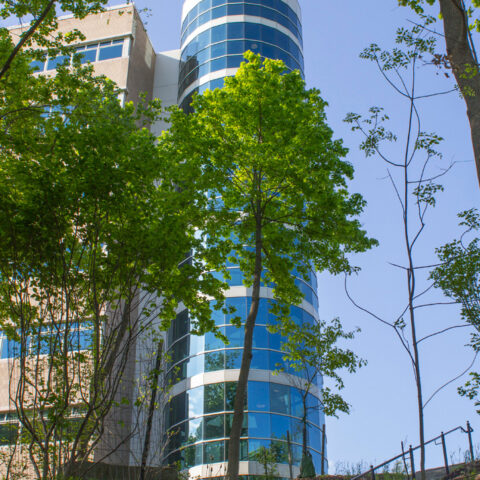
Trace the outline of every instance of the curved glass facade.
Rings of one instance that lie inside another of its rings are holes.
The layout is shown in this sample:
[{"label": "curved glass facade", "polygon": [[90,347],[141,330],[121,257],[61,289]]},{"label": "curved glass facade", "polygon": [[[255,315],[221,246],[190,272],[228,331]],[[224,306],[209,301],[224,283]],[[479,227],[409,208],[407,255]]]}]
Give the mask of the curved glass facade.
[{"label": "curved glass facade", "polygon": [[222,88],[224,76],[233,74],[232,69],[237,69],[243,60],[243,53],[248,50],[261,54],[263,57],[283,60],[289,70],[299,69],[303,76],[304,69],[301,24],[297,13],[284,0],[199,0],[185,13],[181,33],[181,58],[178,87],[178,99],[182,108],[187,108],[195,91],[202,92],[207,89]]},{"label": "curved glass facade", "polygon": [[[196,477],[220,477],[226,473],[220,467],[228,462],[228,440],[233,414],[233,402],[243,350],[244,328],[232,325],[231,320],[239,317],[243,325],[251,305],[251,299],[243,285],[243,274],[235,263],[229,264],[228,292],[225,307],[234,307],[235,313],[226,315],[215,309],[213,314],[216,326],[230,341],[226,344],[211,333],[201,336],[191,334],[194,322],[185,311],[179,313],[169,329],[166,340],[170,361],[166,371],[173,395],[165,414],[164,423],[169,441],[164,460],[166,464],[178,463]],[[300,11],[298,0],[185,0],[182,22],[178,99],[180,106],[187,111],[193,92],[222,87],[225,76],[234,74],[243,60],[243,53],[247,50],[259,53],[264,57],[284,60],[288,70],[297,69],[304,73]],[[241,460],[245,462],[239,473],[246,480],[262,474],[254,462],[262,446],[272,450],[278,463],[278,478],[289,477],[289,462],[297,476],[301,463],[303,434],[305,429],[308,448],[317,472],[321,473],[322,455],[326,451],[322,441],[324,417],[319,398],[322,378],[306,395],[302,381],[308,372],[297,372],[284,361],[281,346],[285,338],[274,329],[278,319],[269,311],[272,285],[265,282],[253,337],[253,355],[249,379],[241,444]],[[312,271],[305,280],[295,271],[295,283],[304,295],[304,303],[290,308],[290,316],[297,324],[314,323],[318,308],[316,274]]]}]

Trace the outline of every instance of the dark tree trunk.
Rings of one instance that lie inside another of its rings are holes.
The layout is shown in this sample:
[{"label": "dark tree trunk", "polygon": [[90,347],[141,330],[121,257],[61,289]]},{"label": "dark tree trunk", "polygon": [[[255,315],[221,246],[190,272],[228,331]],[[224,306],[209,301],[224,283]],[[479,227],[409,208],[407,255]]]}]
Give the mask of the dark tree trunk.
[{"label": "dark tree trunk", "polygon": [[478,71],[476,55],[471,46],[467,18],[463,2],[459,0],[439,0],[444,26],[444,32],[446,44],[447,55],[457,82],[464,97],[467,108],[467,114],[469,121],[478,180],[480,181],[480,75]]},{"label": "dark tree trunk", "polygon": [[150,449],[151,439],[151,432],[152,428],[158,389],[159,385],[159,379],[161,363],[163,352],[163,342],[160,341],[157,352],[153,375],[154,376],[151,393],[147,418],[146,432],[145,435],[141,463],[139,480],[145,480],[146,476],[148,458]]},{"label": "dark tree trunk", "polygon": [[228,480],[238,480],[240,455],[240,439],[243,423],[245,399],[247,390],[248,378],[252,356],[253,334],[255,324],[259,306],[260,296],[260,288],[262,268],[262,219],[260,213],[259,199],[256,206],[255,256],[255,266],[252,293],[252,304],[245,323],[245,335],[243,352],[241,365],[234,403],[234,411],[228,449],[228,469],[227,474]]}]

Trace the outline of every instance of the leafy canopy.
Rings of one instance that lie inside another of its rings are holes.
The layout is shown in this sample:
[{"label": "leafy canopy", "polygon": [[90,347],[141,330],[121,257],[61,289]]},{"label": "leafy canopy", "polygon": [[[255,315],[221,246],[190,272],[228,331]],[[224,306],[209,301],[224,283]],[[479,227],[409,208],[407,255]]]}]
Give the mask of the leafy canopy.
[{"label": "leafy canopy", "polygon": [[[225,78],[225,88],[206,92],[193,100],[194,113],[187,115],[175,107],[171,111],[171,129],[160,138],[160,148],[166,155],[175,156],[179,165],[183,165],[197,177],[197,202],[205,211],[205,221],[201,232],[205,246],[204,254],[207,268],[221,270],[226,259],[239,265],[244,274],[246,286],[253,284],[256,241],[261,240],[263,281],[274,283],[274,296],[284,304],[299,304],[303,297],[294,284],[293,268],[306,278],[312,267],[336,273],[355,270],[347,260],[347,253],[364,251],[376,243],[368,238],[356,218],[366,204],[359,194],[348,194],[347,180],[353,177],[353,166],[341,159],[347,152],[340,140],[332,140],[332,132],[326,123],[324,102],[316,89],[307,90],[299,72],[285,73],[285,65],[280,61],[266,59],[262,62],[261,57],[247,51],[246,58],[235,77]],[[262,230],[258,239],[257,225]]]}]

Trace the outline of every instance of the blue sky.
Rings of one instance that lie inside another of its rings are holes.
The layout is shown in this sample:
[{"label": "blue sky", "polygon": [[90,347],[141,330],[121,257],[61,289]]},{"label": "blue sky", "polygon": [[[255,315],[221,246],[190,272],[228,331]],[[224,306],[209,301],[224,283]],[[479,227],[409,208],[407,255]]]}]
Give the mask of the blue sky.
[{"label": "blue sky", "polygon": [[[343,138],[350,151],[347,159],[355,166],[356,176],[351,185],[352,190],[362,193],[369,203],[361,220],[367,231],[381,242],[381,247],[352,260],[363,269],[359,275],[349,281],[352,294],[360,303],[373,309],[386,318],[392,318],[404,306],[405,292],[404,274],[387,262],[400,263],[404,261],[399,209],[392,187],[385,178],[387,168],[375,158],[366,159],[358,149],[359,139],[342,120],[349,111],[364,113],[371,105],[384,106],[391,118],[391,128],[401,134],[405,132],[406,107],[382,79],[374,65],[359,58],[359,52],[373,42],[391,47],[397,25],[409,26],[408,20],[416,20],[411,12],[398,6],[396,0],[338,1],[302,0],[305,63],[307,86],[319,88],[329,104],[327,115],[336,137]],[[344,396],[352,406],[351,414],[327,420],[328,455],[332,474],[339,462],[376,464],[399,453],[401,442],[418,444],[416,398],[412,370],[405,353],[391,331],[352,306],[344,292],[343,279],[321,274],[319,289],[321,318],[340,317],[346,329],[359,327],[363,330],[349,346],[368,361],[368,365],[355,375],[345,375]],[[427,231],[419,246],[418,259],[426,264],[435,262],[434,248],[452,239],[458,234],[456,215],[459,211],[479,205],[480,193],[475,174],[464,101],[455,93],[449,96],[422,101],[423,129],[436,132],[446,139],[441,147],[445,167],[452,161],[459,162],[443,182],[445,189],[429,219]],[[472,361],[473,354],[465,345],[468,341],[467,329],[460,329],[444,337],[424,342],[421,351],[426,399],[444,382],[454,377]],[[465,377],[450,385],[432,400],[425,410],[426,436],[430,438],[470,420],[475,430],[474,439],[480,442],[480,421],[472,402],[459,397],[455,390]],[[148,32],[157,51],[179,48],[181,0],[138,0],[137,7],[150,7],[151,13],[145,17]],[[457,322],[457,307],[444,306],[422,310],[419,316],[419,331],[424,334]],[[420,77],[420,88],[425,94],[451,87],[449,82],[425,66]],[[458,448],[467,449],[466,435],[454,435],[447,440],[450,452],[458,454]],[[431,466],[441,465],[441,446],[433,446],[428,451],[427,463]]]},{"label": "blue sky", "polygon": [[[392,47],[396,27],[412,25],[407,21],[416,19],[408,9],[398,7],[396,0],[332,1],[300,0],[303,13],[305,68],[308,87],[317,87],[329,104],[327,111],[329,124],[350,150],[347,158],[355,166],[356,174],[350,190],[360,192],[369,203],[361,220],[368,233],[380,241],[380,247],[351,260],[363,269],[357,276],[349,280],[350,290],[358,302],[388,319],[397,315],[405,304],[404,274],[388,263],[404,263],[399,207],[386,176],[386,167],[376,158],[367,158],[357,149],[360,139],[342,120],[348,112],[365,113],[371,105],[384,106],[391,118],[391,128],[401,136],[406,130],[406,106],[380,76],[374,65],[359,58],[359,52],[373,42]],[[369,363],[356,375],[345,375],[344,397],[352,405],[351,414],[327,420],[328,452],[331,474],[339,462],[376,464],[400,452],[400,442],[418,444],[415,389],[411,366],[405,353],[391,331],[354,307],[346,297],[342,278],[321,274],[319,278],[320,316],[325,319],[339,316],[347,330],[359,326],[363,330],[349,346]],[[480,191],[476,177],[464,103],[457,93],[421,101],[422,129],[436,132],[445,139],[441,147],[444,167],[458,161],[450,174],[442,180],[445,190],[428,219],[426,233],[419,243],[418,256],[420,264],[436,263],[434,249],[459,235],[456,214],[462,210],[480,205]],[[454,377],[473,360],[472,350],[464,346],[469,338],[467,328],[422,343],[421,353],[425,394],[426,399],[443,383]],[[480,444],[480,420],[472,402],[458,396],[455,389],[465,381],[465,376],[446,388],[430,402],[425,411],[426,437],[430,438],[470,420],[474,429],[474,441]],[[179,48],[181,0],[137,0],[137,6],[150,8],[150,13],[142,15],[156,51]],[[458,307],[444,306],[420,310],[418,328],[422,335],[458,322]],[[429,93],[451,87],[450,81],[425,66],[420,73],[419,87],[422,92]],[[453,454],[468,447],[465,434],[447,438],[448,448]],[[433,446],[428,452],[427,465],[436,466],[442,463],[441,446]],[[390,153],[399,156],[397,148]],[[125,3],[115,0],[110,5]],[[475,366],[480,371],[480,361]]]}]

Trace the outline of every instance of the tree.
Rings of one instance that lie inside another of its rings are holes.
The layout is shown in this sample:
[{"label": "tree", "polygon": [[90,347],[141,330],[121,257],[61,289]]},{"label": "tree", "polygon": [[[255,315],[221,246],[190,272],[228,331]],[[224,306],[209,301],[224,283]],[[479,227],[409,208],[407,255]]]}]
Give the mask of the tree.
[{"label": "tree", "polygon": [[[480,352],[480,240],[477,235],[480,228],[480,216],[476,208],[458,214],[461,220],[460,225],[467,228],[460,239],[450,242],[436,250],[441,264],[434,269],[431,274],[435,287],[440,288],[446,296],[461,305],[461,317],[468,324],[474,327],[475,331],[472,335],[470,344],[476,353]],[[477,398],[475,405],[479,406],[478,394],[480,386],[480,375],[476,372],[470,372],[470,379],[463,388],[459,389],[460,394],[472,399]],[[465,243],[464,238],[471,234],[475,235],[471,242]]]},{"label": "tree", "polygon": [[252,354],[252,335],[259,306],[261,282],[274,284],[275,305],[271,305],[271,310],[282,318],[287,318],[289,306],[301,303],[302,295],[295,285],[292,273],[294,266],[305,279],[311,267],[336,273],[355,270],[347,260],[347,253],[364,251],[374,245],[374,241],[368,238],[355,217],[361,213],[365,202],[359,194],[348,194],[346,182],[353,174],[352,165],[340,159],[347,153],[339,140],[332,140],[332,132],[325,122],[324,103],[316,89],[307,90],[299,72],[285,74],[286,66],[280,61],[264,60],[248,51],[245,55],[248,62],[242,64],[235,77],[227,78],[223,89],[206,92],[193,101],[194,113],[187,115],[175,108],[171,112],[171,129],[160,138],[160,147],[197,172],[199,190],[208,193],[205,215],[206,219],[202,234],[206,247],[205,265],[213,270],[223,269],[226,259],[238,263],[245,277],[244,284],[252,289],[252,303],[246,319],[244,347],[234,406],[234,415],[229,444],[228,477],[232,480],[238,479],[239,443],[248,375]]},{"label": "tree", "polygon": [[[95,452],[97,460],[105,460],[127,443],[132,433],[127,427],[116,438],[114,446],[99,454],[107,436],[123,422],[122,406],[129,402],[125,368],[133,361],[132,348],[140,335],[166,329],[180,301],[195,315],[199,330],[208,328],[211,313],[203,294],[222,299],[222,283],[205,273],[200,260],[184,261],[186,253],[202,246],[195,233],[201,220],[192,201],[188,171],[161,158],[148,127],[159,115],[159,102],[121,107],[116,86],[105,78],[93,76],[92,67],[59,67],[55,77],[36,76],[30,67],[31,56],[18,51],[6,75],[0,79],[0,204],[0,331],[7,336],[11,350],[9,398],[16,411],[18,431],[6,468],[6,478],[13,478],[16,459],[24,466],[28,457],[36,478],[49,479],[83,475],[90,466],[91,453]],[[3,48],[0,60],[4,60],[10,50]],[[182,177],[182,190],[174,179]]]},{"label": "tree", "polygon": [[[417,13],[425,17],[424,5],[439,5],[441,18],[443,23],[443,37],[445,41],[447,56],[436,55],[436,61],[452,70],[461,93],[465,101],[470,126],[472,142],[478,179],[480,184],[480,77],[478,67],[478,60],[474,41],[472,37],[472,31],[480,31],[480,24],[478,19],[471,20],[475,10],[480,6],[476,0],[470,2],[463,0],[399,0],[400,5],[409,6]],[[434,21],[434,17],[428,16],[428,22]]]},{"label": "tree", "polygon": [[[312,478],[310,474],[304,471],[304,466],[308,457],[307,442],[307,421],[310,409],[315,408],[309,405],[308,397],[317,384],[317,380],[322,377],[331,378],[335,383],[336,388],[340,390],[344,387],[344,383],[337,371],[344,368],[350,373],[354,373],[357,369],[365,365],[365,361],[359,359],[352,351],[340,348],[336,343],[340,340],[352,339],[355,332],[344,332],[338,318],[328,323],[319,321],[312,324],[306,323],[299,325],[295,324],[291,319],[282,319],[281,331],[288,338],[282,345],[285,362],[298,374],[292,377],[292,385],[298,388],[302,397],[302,460],[300,478]],[[337,412],[349,413],[349,406],[338,393],[333,393],[329,387],[323,387],[321,391],[321,407],[325,414],[337,416]],[[326,462],[324,457],[321,462]]]},{"label": "tree", "polygon": [[417,326],[421,308],[452,304],[456,302],[426,296],[432,289],[432,285],[422,272],[427,272],[433,267],[418,260],[418,246],[428,224],[428,213],[436,204],[436,196],[444,187],[436,182],[451,169],[453,165],[443,166],[434,164],[443,158],[437,148],[443,139],[436,134],[424,131],[418,100],[430,97],[428,93],[418,93],[418,72],[419,64],[425,55],[433,54],[435,50],[435,37],[427,36],[423,27],[415,27],[411,30],[401,28],[397,32],[396,44],[400,45],[391,51],[382,50],[378,45],[373,44],[361,53],[361,57],[374,62],[390,87],[406,101],[408,114],[405,120],[406,133],[401,145],[397,147],[398,136],[387,128],[389,117],[381,107],[372,107],[366,117],[353,113],[348,114],[345,121],[352,125],[352,130],[360,133],[363,138],[360,148],[367,157],[376,157],[386,165],[386,178],[392,185],[393,192],[400,208],[399,223],[403,238],[404,264],[392,263],[404,276],[407,295],[399,314],[390,319],[358,304],[350,295],[346,284],[347,295],[356,306],[392,330],[407,354],[413,370],[415,381],[420,449],[420,468],[423,480],[425,476],[425,445],[424,414],[425,408],[432,398],[454,380],[446,382],[426,400],[422,380],[422,364],[421,347],[425,341],[459,326],[455,325],[420,337]]},{"label": "tree", "polygon": [[42,57],[47,53],[53,57],[59,51],[68,52],[68,45],[84,37],[80,31],[76,30],[66,33],[57,32],[57,9],[70,13],[76,18],[84,18],[88,15],[102,11],[108,0],[27,0],[19,2],[5,0],[0,3],[0,17],[4,19],[16,16],[22,24],[29,24],[29,26],[16,40],[15,44],[10,42],[10,32],[4,28],[0,29],[0,41],[3,47],[9,47],[2,52],[2,60],[0,64],[0,80],[4,78],[13,66],[16,57],[22,52],[37,58]]}]

